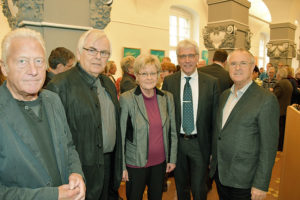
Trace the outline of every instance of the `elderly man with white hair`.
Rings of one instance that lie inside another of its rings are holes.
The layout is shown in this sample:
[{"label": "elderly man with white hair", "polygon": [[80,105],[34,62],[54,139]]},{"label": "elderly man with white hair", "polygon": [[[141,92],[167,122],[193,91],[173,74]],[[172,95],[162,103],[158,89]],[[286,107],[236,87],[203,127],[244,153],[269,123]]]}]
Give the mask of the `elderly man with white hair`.
[{"label": "elderly man with white hair", "polygon": [[[93,29],[84,33],[79,39],[77,49],[77,56],[79,63],[71,69],[63,73],[56,75],[47,86],[47,88],[59,94],[65,109],[73,140],[79,155],[86,180],[87,190],[86,196],[88,200],[104,200],[108,199],[109,191],[117,191],[119,187],[122,175],[122,167],[121,136],[119,124],[119,114],[120,108],[114,83],[106,76],[102,74],[104,70],[111,53],[111,48],[109,40],[102,30]],[[117,193],[114,199],[118,198]]]},{"label": "elderly man with white hair", "polygon": [[6,35],[2,43],[2,50],[1,69],[7,79],[0,88],[0,161],[1,165],[0,170],[0,200],[23,199],[85,199],[85,184],[83,178],[83,174],[79,158],[72,141],[72,137],[67,122],[63,106],[58,96],[54,93],[49,91],[41,90],[45,79],[46,70],[45,49],[44,42],[41,36],[38,32],[28,29],[15,29]]}]

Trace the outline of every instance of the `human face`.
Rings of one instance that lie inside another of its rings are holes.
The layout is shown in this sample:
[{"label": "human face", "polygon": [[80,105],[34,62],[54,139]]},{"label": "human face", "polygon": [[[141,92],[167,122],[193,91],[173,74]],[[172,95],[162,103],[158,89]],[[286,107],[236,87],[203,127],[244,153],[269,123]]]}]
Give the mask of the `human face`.
[{"label": "human face", "polygon": [[269,68],[268,74],[269,78],[272,78],[270,79],[274,78],[275,72],[275,68],[271,67],[272,68]]},{"label": "human face", "polygon": [[110,52],[110,45],[109,41],[106,37],[96,38],[95,39],[95,34],[91,33],[86,39],[84,46],[84,48],[81,53],[77,52],[78,57],[81,65],[84,70],[89,74],[95,77],[96,77],[104,71],[107,62],[110,56],[106,57],[101,56],[99,52],[95,55],[91,55],[86,49],[92,49],[97,51],[106,52]]},{"label": "human face", "polygon": [[194,73],[197,67],[197,63],[199,59],[199,55],[197,55],[195,49],[192,47],[188,48],[183,48],[179,49],[178,55],[177,56],[178,62],[181,68],[182,72],[188,76],[189,76]]},{"label": "human face", "polygon": [[11,44],[8,50],[7,63],[7,69],[2,65],[2,70],[4,74],[7,78],[7,87],[11,93],[14,98],[19,100],[26,101],[30,101],[35,100],[38,96],[38,92],[42,87],[45,79],[46,65],[45,58],[45,54],[43,49],[41,45],[36,39],[30,38],[25,38],[19,37],[12,40]]},{"label": "human face", "polygon": [[229,59],[229,72],[230,76],[234,83],[236,87],[236,89],[240,89],[244,86],[251,81],[252,77],[252,73],[255,66],[255,64],[253,63],[251,63],[250,56],[247,52],[236,51],[234,52],[233,52]]},{"label": "human face", "polygon": [[144,94],[148,93],[152,93],[153,92],[153,88],[156,86],[158,79],[158,72],[154,64],[148,64],[141,68],[140,70],[136,77],[141,89]]},{"label": "human face", "polygon": [[66,64],[66,65],[61,64],[61,63],[57,65],[57,66],[56,70],[55,70],[57,74],[60,73],[64,72],[72,68],[74,63],[74,59],[70,59]]},{"label": "human face", "polygon": [[113,62],[109,71],[110,74],[114,75],[116,73],[117,67],[116,69],[116,64],[114,63]]}]

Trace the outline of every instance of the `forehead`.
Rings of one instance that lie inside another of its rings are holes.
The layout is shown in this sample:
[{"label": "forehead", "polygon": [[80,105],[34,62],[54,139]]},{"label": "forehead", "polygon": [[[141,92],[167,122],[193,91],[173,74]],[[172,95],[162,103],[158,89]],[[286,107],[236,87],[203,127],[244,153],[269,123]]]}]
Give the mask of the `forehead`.
[{"label": "forehead", "polygon": [[155,70],[156,71],[157,70],[155,64],[151,63],[147,63],[147,64],[142,67],[141,67],[140,71],[154,71]]},{"label": "forehead", "polygon": [[230,63],[232,61],[250,61],[250,57],[248,53],[247,52],[237,51],[235,52],[233,52],[229,58]]},{"label": "forehead", "polygon": [[8,49],[8,55],[11,56],[24,56],[33,57],[37,56],[41,57],[45,57],[45,53],[43,48],[39,41],[34,38],[28,37],[17,37],[13,39]]},{"label": "forehead", "polygon": [[84,45],[89,46],[87,47],[105,46],[109,46],[109,41],[106,36],[102,35],[104,36],[99,36],[98,34],[92,33],[89,35],[88,35],[84,43]]},{"label": "forehead", "polygon": [[195,47],[189,47],[185,48],[180,48],[179,50],[179,54],[195,54],[196,52],[194,48]]}]

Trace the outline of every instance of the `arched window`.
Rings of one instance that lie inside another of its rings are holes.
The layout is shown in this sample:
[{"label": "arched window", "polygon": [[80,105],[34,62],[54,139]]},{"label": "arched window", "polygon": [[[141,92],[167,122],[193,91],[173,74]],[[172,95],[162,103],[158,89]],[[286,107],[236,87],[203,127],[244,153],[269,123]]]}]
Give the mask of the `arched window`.
[{"label": "arched window", "polygon": [[170,45],[169,53],[169,57],[170,57],[172,62],[176,64],[177,64],[176,47],[179,41],[183,40],[184,39],[191,39],[192,37],[192,29],[193,23],[192,25],[193,20],[192,15],[188,12],[182,9],[181,9],[173,7],[171,9],[171,13],[169,19],[169,47]]},{"label": "arched window", "polygon": [[265,68],[267,63],[269,62],[269,57],[267,55],[267,50],[266,46],[267,42],[267,36],[263,33],[262,32],[260,36],[259,49],[258,65],[259,69],[260,67],[264,67]]}]

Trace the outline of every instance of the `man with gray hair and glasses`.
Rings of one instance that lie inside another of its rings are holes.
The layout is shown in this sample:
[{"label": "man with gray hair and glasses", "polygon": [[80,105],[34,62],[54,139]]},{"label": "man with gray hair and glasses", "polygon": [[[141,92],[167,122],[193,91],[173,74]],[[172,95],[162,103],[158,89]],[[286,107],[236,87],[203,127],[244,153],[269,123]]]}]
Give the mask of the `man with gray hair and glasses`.
[{"label": "man with gray hair and glasses", "polygon": [[[93,29],[84,33],[79,39],[77,49],[77,54],[78,64],[71,69],[54,77],[46,88],[58,93],[66,110],[66,114],[73,138],[74,143],[79,154],[83,170],[86,180],[87,189],[86,200],[107,200],[109,197],[109,191],[113,189],[117,191],[119,187],[122,175],[122,166],[121,137],[119,123],[119,115],[120,107],[118,102],[116,89],[113,82],[106,76],[101,74],[104,70],[111,53],[111,46],[107,37],[102,30]],[[114,199],[118,199],[117,195]]]},{"label": "man with gray hair and glasses", "polygon": [[212,158],[210,166],[210,176],[215,178],[215,179],[220,200],[261,200],[265,198],[267,193],[277,150],[279,130],[278,124],[279,118],[279,105],[275,96],[267,90],[260,87],[252,81],[252,73],[255,66],[254,58],[252,54],[246,50],[239,49],[232,52],[228,57],[229,73],[231,78],[234,83],[232,87],[224,91],[220,97],[213,138]]},{"label": "man with gray hair and glasses", "polygon": [[39,32],[24,28],[17,29],[7,34],[2,41],[2,59],[0,62],[2,72],[8,78],[0,88],[0,185],[0,200],[25,199],[43,199],[47,200],[62,199],[68,199],[85,200],[85,184],[83,178],[83,174],[79,158],[72,141],[72,137],[67,122],[63,106],[59,98],[55,93],[45,90],[41,90],[45,79],[47,65],[45,57],[46,53],[44,42]]},{"label": "man with gray hair and glasses", "polygon": [[213,123],[219,95],[218,84],[217,80],[211,76],[197,70],[197,63],[199,59],[199,47],[194,41],[188,40],[184,40],[179,42],[176,50],[178,62],[180,66],[181,70],[169,76],[165,77],[162,89],[170,92],[173,94],[175,105],[175,116],[178,139],[178,147],[176,167],[174,173],[178,200],[184,200],[191,199],[190,193],[191,191],[194,200],[206,200],[207,191],[205,183],[211,151],[211,138],[213,130]]}]

